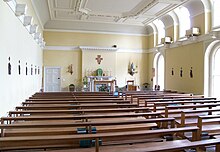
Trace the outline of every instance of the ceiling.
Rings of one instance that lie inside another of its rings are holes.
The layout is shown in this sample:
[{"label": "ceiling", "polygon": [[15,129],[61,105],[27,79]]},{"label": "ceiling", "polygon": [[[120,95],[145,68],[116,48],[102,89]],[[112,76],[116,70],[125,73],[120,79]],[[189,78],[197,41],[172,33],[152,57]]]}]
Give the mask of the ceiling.
[{"label": "ceiling", "polygon": [[160,18],[172,10],[179,6],[188,1],[189,0],[32,0],[33,5],[34,5],[40,19],[42,25],[44,29],[69,30],[81,31],[98,32],[124,33],[135,34],[147,34],[147,25],[156,19]]}]

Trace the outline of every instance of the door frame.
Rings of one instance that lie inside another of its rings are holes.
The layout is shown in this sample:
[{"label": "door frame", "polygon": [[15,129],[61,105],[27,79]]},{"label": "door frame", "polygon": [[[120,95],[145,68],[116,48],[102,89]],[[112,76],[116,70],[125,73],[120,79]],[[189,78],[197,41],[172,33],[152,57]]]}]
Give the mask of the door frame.
[{"label": "door frame", "polygon": [[56,68],[60,70],[59,76],[60,78],[60,84],[59,91],[61,91],[61,67],[57,66],[44,66],[44,79],[43,77],[44,84],[43,82],[44,86],[43,89],[44,87],[44,93],[46,89],[45,90],[46,86],[45,79],[46,73],[46,69],[49,69]]}]

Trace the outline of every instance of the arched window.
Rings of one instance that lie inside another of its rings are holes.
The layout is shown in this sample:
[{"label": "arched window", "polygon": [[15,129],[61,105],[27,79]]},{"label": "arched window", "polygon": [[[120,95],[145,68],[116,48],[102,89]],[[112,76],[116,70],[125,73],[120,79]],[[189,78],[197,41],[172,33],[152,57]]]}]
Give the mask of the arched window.
[{"label": "arched window", "polygon": [[164,88],[164,71],[165,67],[164,58],[162,54],[161,53],[157,53],[154,58],[154,62],[155,76],[153,80],[153,86],[158,85],[160,86],[160,90],[163,90]]},{"label": "arched window", "polygon": [[220,0],[213,0],[213,27],[220,27],[220,14],[219,16],[220,12]]},{"label": "arched window", "polygon": [[220,85],[220,45],[219,47],[214,53],[212,57],[213,66],[212,73],[212,94],[214,97],[218,97],[218,98],[220,97],[219,93],[220,87],[219,83]]},{"label": "arched window", "polygon": [[186,30],[190,29],[191,25],[190,17],[190,13],[189,13],[188,9],[182,6],[179,7],[174,10],[174,11],[177,15],[179,19],[179,36],[180,38],[185,36],[186,32]]},{"label": "arched window", "polygon": [[165,28],[164,23],[160,20],[156,19],[158,20],[156,20],[153,22],[156,26],[158,31],[158,43],[156,44],[161,44],[161,38],[164,38],[165,36]]},{"label": "arched window", "polygon": [[219,40],[215,40],[217,41],[212,42],[208,47],[206,51],[205,58],[205,73],[204,78],[205,76],[204,94],[208,96],[213,96],[219,98],[220,98],[219,90],[220,90],[220,54],[220,42]]}]

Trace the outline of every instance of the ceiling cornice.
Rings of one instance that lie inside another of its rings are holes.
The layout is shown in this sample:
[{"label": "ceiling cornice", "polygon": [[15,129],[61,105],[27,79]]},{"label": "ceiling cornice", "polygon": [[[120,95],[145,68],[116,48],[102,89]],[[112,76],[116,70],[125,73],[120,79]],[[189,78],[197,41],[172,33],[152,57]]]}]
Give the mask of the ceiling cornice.
[{"label": "ceiling cornice", "polygon": [[127,33],[113,32],[107,32],[95,31],[91,31],[77,30],[67,30],[53,29],[44,29],[45,32],[68,32],[81,33],[96,34],[103,34],[114,35],[118,35],[133,36],[149,36],[153,34],[137,34]]},{"label": "ceiling cornice", "polygon": [[34,2],[33,1],[35,0],[31,0],[31,3],[33,7],[35,13],[37,17],[37,19],[40,24],[41,29],[44,30],[44,26],[41,19],[37,10],[37,8]]}]

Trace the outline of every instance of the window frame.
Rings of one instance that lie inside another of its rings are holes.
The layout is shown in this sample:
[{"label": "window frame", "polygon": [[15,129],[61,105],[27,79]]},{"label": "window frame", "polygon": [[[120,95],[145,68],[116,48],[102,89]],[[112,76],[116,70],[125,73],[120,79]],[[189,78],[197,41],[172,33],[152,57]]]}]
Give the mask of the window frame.
[{"label": "window frame", "polygon": [[[155,53],[153,66],[155,70],[155,75],[153,79],[153,88],[156,84],[157,86],[159,81],[159,74],[158,76],[159,71],[158,73],[159,69],[159,61],[162,57],[163,61],[163,67],[164,65],[163,69],[164,67],[163,80],[163,85],[159,84],[160,85],[160,89],[163,90],[165,87],[165,59],[163,54],[159,52],[156,54]],[[164,87],[161,87],[162,86]]]}]

